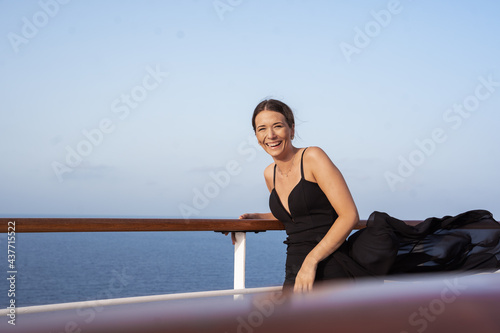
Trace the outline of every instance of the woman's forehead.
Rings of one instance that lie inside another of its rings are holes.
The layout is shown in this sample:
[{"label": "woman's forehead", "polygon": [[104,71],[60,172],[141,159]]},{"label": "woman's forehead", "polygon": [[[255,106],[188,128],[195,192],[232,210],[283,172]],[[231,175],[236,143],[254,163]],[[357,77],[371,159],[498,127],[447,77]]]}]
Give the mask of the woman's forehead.
[{"label": "woman's forehead", "polygon": [[255,119],[257,127],[260,124],[270,123],[281,122],[285,122],[285,118],[283,114],[279,113],[280,112],[272,111],[271,111],[266,110],[262,111],[257,115]]}]

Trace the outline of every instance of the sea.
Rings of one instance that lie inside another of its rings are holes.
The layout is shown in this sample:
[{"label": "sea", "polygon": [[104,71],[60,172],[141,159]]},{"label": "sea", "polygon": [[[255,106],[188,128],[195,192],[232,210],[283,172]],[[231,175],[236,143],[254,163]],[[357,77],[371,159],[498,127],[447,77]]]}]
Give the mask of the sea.
[{"label": "sea", "polygon": [[[0,283],[0,307],[5,308],[13,298],[17,307],[103,299],[214,290],[233,289],[234,248],[230,237],[218,232],[96,232],[74,233],[17,233],[15,243],[15,272],[14,295],[12,295],[12,282],[7,254],[7,233],[0,234],[0,263],[4,276]],[[247,233],[246,266],[246,288],[257,287],[278,286],[283,283],[285,272],[286,245],[282,243],[286,237],[285,231],[269,231],[256,233]]]}]

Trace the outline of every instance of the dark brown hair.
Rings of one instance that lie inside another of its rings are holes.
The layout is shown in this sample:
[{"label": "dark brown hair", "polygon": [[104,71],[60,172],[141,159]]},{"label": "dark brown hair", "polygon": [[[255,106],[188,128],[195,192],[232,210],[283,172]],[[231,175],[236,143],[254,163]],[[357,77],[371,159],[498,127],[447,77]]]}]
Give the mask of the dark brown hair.
[{"label": "dark brown hair", "polygon": [[255,118],[261,112],[266,110],[268,111],[272,111],[280,113],[284,116],[287,123],[290,128],[294,128],[293,127],[295,123],[293,113],[289,106],[282,102],[278,100],[272,99],[268,99],[259,103],[256,107],[253,114],[252,121],[252,125],[255,133],[256,129]]}]

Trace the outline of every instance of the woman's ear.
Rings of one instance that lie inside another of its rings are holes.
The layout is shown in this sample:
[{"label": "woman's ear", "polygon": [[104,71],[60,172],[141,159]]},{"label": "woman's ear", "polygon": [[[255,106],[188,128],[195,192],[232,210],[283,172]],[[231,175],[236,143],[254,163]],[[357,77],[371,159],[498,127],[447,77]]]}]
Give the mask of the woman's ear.
[{"label": "woman's ear", "polygon": [[291,130],[291,137],[292,141],[294,139],[295,131],[295,126],[293,123]]}]

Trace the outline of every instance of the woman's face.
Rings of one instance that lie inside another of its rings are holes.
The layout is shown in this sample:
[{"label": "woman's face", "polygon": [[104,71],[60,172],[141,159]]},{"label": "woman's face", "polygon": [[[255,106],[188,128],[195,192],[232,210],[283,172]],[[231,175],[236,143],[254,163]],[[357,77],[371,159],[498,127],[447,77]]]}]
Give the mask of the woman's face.
[{"label": "woman's face", "polygon": [[255,117],[256,135],[259,143],[267,153],[274,157],[278,156],[292,147],[292,143],[291,143],[294,133],[294,127],[290,128],[287,123],[284,116],[279,112],[263,110]]}]

